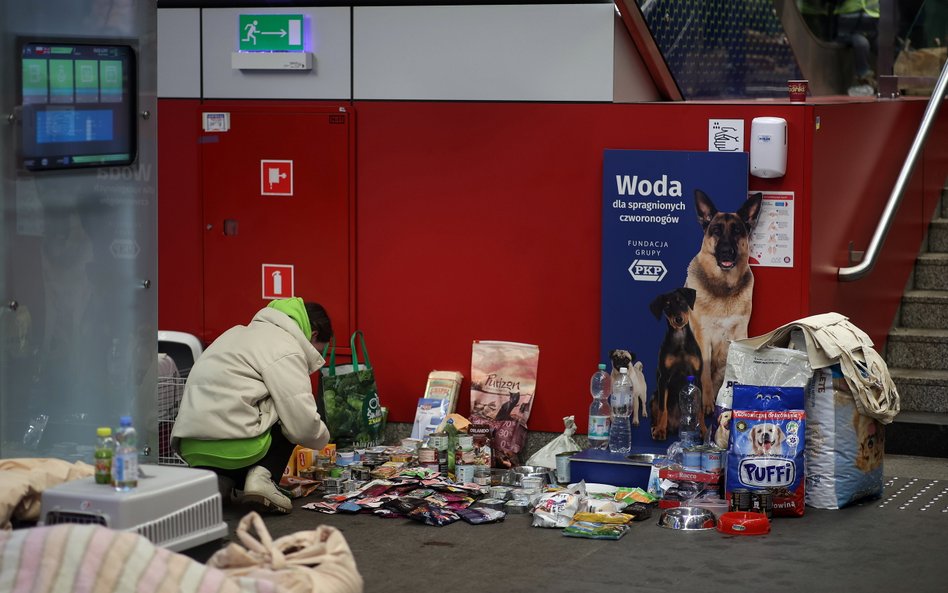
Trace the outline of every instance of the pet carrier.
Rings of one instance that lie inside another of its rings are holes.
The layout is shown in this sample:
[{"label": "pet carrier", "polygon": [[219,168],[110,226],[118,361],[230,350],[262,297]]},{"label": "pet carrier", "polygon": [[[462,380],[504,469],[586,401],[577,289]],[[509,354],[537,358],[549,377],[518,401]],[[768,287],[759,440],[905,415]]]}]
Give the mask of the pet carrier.
[{"label": "pet carrier", "polygon": [[212,471],[192,468],[155,465],[141,465],[138,485],[134,490],[119,492],[107,485],[97,484],[92,477],[63,483],[45,490],[41,497],[40,525],[70,523],[99,524],[115,530],[136,532],[157,545],[176,551],[187,549],[225,536],[228,528],[223,520],[221,499],[218,489],[216,474]]},{"label": "pet carrier", "polygon": [[164,465],[187,466],[186,462],[171,449],[171,434],[182,396],[187,378],[192,366],[203,351],[200,341],[192,334],[174,331],[158,331],[159,364],[157,396],[158,440],[158,463]]},{"label": "pet carrier", "polygon": [[162,465],[173,465],[186,466],[186,462],[171,449],[171,434],[182,396],[189,369],[180,370],[160,360],[158,381],[157,394],[158,447],[158,463]]}]

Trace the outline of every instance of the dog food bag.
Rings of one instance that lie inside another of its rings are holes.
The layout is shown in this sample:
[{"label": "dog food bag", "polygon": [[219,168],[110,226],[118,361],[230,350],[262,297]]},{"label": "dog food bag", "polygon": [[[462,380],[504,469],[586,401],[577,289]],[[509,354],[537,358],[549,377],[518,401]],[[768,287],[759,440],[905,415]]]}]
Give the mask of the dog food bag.
[{"label": "dog food bag", "polygon": [[727,433],[730,422],[730,412],[732,408],[733,388],[735,384],[806,388],[813,371],[809,364],[807,352],[792,348],[764,347],[759,350],[735,340],[729,346],[723,383],[716,397],[714,421],[711,426],[713,444],[725,450],[729,442]]},{"label": "dog food bag", "polygon": [[726,496],[729,501],[734,490],[742,489],[770,491],[773,501],[773,516],[803,516],[805,501],[805,439],[806,435],[805,390],[800,387],[779,387],[735,385],[733,389],[733,405],[725,485]]},{"label": "dog food bag", "polygon": [[806,398],[806,438],[807,442],[806,457],[807,472],[806,481],[806,505],[822,509],[838,509],[865,498],[881,497],[883,490],[884,425],[877,420],[859,413],[852,394],[839,365],[833,365],[816,371],[807,389]]},{"label": "dog food bag", "polygon": [[488,424],[492,430],[491,448],[494,467],[509,468],[523,464],[522,453],[527,439],[527,422],[530,415],[536,387],[539,350],[537,345],[499,341],[474,341],[472,351],[471,398],[471,422]]}]

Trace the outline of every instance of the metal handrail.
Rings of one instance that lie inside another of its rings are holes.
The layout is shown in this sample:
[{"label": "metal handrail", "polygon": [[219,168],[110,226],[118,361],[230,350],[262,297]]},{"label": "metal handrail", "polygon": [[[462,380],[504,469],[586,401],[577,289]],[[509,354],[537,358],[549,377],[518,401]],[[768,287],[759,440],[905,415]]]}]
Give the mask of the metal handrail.
[{"label": "metal handrail", "polygon": [[854,266],[839,268],[837,278],[841,281],[853,281],[861,279],[872,270],[877,261],[881,245],[884,243],[891,226],[893,218],[903,198],[905,189],[912,174],[929,132],[941,106],[948,86],[948,62],[946,62],[937,81],[936,86],[928,103],[920,125],[898,177],[893,188],[874,234],[861,262]]}]

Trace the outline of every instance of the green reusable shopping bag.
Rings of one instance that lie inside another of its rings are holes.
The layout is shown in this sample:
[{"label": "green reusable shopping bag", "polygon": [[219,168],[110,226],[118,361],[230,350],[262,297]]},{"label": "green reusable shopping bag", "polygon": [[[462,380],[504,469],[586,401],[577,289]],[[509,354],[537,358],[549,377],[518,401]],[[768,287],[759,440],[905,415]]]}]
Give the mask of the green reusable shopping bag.
[{"label": "green reusable shopping bag", "polygon": [[[359,329],[351,335],[352,364],[336,365],[334,340],[330,345],[328,364],[321,369],[320,398],[325,411],[324,418],[331,435],[331,441],[340,449],[352,447],[365,448],[382,444],[383,437],[382,433],[383,415],[373,370],[368,356],[363,333]],[[362,356],[362,365],[359,359],[359,349]]]}]

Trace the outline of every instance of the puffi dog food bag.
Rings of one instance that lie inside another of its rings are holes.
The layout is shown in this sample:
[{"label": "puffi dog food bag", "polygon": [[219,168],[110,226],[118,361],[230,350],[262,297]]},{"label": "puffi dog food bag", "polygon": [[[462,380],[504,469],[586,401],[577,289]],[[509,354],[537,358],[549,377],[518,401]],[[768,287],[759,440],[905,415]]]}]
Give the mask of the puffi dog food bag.
[{"label": "puffi dog food bag", "polygon": [[735,385],[733,389],[733,402],[725,490],[729,501],[735,489],[766,490],[772,494],[773,516],[803,516],[805,503],[805,473],[804,446],[806,431],[805,395],[803,387],[766,387]]}]

